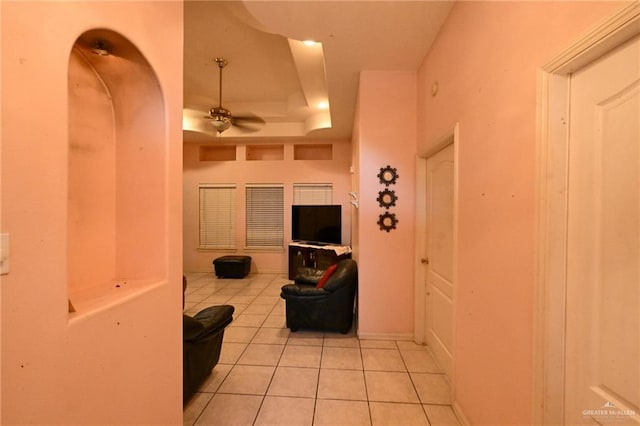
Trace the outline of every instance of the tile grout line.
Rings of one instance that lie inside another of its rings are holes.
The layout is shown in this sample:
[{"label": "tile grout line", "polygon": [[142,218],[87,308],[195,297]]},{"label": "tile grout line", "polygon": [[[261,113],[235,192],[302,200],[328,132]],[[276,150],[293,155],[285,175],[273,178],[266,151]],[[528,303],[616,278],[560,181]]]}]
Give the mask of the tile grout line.
[{"label": "tile grout line", "polygon": [[369,418],[369,424],[373,426],[373,416],[371,408],[371,403],[369,395],[369,389],[367,384],[364,361],[363,350],[362,346],[360,342],[360,339],[356,337],[358,340],[358,345],[360,356],[362,367],[362,372],[365,390],[365,395],[366,399]]}]

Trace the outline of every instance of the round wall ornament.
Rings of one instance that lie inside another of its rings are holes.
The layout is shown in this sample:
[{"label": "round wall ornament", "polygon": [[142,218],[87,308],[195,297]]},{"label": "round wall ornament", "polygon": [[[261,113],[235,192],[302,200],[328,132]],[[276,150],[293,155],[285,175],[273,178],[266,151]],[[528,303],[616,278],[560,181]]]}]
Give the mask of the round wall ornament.
[{"label": "round wall ornament", "polygon": [[378,224],[381,230],[389,232],[393,229],[396,229],[396,225],[398,222],[395,213],[385,212],[379,216]]},{"label": "round wall ornament", "polygon": [[388,186],[391,184],[395,184],[399,176],[396,168],[392,168],[389,164],[386,167],[380,168],[380,172],[377,175],[379,179],[381,184]]},{"label": "round wall ornament", "polygon": [[395,206],[398,198],[393,190],[385,189],[382,191],[380,191],[377,200],[380,206],[388,209],[393,206]]}]

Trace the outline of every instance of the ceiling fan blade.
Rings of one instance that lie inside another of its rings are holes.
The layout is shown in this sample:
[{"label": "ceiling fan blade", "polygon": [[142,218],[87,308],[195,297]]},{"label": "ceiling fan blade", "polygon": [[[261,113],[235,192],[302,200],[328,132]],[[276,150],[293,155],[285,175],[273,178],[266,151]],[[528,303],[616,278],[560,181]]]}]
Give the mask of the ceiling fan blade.
[{"label": "ceiling fan blade", "polygon": [[264,119],[260,117],[254,115],[236,116],[234,115],[232,119],[235,125],[237,122],[250,123],[255,123],[263,125],[266,123]]},{"label": "ceiling fan blade", "polygon": [[249,133],[256,132],[260,130],[260,126],[258,126],[242,123],[235,123],[231,126],[235,129],[236,129],[241,132],[245,133]]}]

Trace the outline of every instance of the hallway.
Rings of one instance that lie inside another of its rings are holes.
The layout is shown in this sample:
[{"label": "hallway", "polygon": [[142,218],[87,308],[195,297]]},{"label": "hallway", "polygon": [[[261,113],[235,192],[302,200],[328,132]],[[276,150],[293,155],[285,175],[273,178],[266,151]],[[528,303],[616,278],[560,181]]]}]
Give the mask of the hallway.
[{"label": "hallway", "polygon": [[353,330],[347,335],[306,331],[290,333],[285,324],[285,303],[279,296],[281,286],[290,281],[282,274],[252,274],[243,279],[218,279],[211,273],[187,273],[188,284],[185,300],[185,313],[192,315],[209,305],[228,304],[235,306],[234,322],[226,328],[220,361],[209,378],[184,408],[184,425],[429,425],[459,425],[449,403],[449,385],[433,360],[427,348],[408,341],[359,340]]}]

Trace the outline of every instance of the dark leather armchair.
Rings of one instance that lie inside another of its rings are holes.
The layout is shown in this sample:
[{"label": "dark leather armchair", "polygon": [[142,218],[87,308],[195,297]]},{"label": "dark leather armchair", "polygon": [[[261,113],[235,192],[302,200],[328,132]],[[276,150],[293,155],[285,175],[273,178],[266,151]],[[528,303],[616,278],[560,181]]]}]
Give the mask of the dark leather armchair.
[{"label": "dark leather armchair", "polygon": [[296,284],[285,284],[281,290],[281,296],[286,302],[286,318],[287,326],[293,332],[303,328],[326,331],[338,331],[344,334],[351,329],[354,313],[354,304],[357,287],[357,263],[351,259],[338,261],[337,268],[322,288],[317,288],[314,282],[318,280],[318,276],[296,279]]},{"label": "dark leather armchair", "polygon": [[183,402],[187,402],[210,373],[219,360],[225,327],[232,321],[234,307],[230,305],[221,305],[204,308],[193,317],[183,314]]}]

